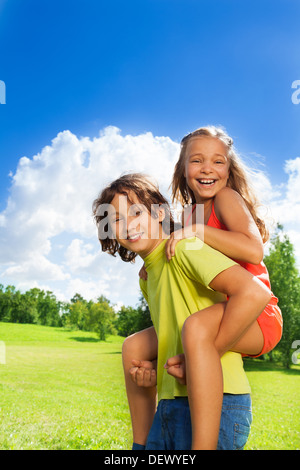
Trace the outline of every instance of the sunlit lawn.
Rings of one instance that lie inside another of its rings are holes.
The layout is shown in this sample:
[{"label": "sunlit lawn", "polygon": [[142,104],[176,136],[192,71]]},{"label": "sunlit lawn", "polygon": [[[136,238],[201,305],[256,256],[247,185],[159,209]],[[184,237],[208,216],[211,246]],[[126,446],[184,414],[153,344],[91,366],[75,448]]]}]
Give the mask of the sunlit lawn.
[{"label": "sunlit lawn", "polygon": [[300,449],[300,370],[299,366],[292,366],[292,370],[286,370],[277,365],[257,360],[249,360],[245,361],[245,368],[252,388],[253,422],[250,437],[247,444],[247,449],[276,450],[284,449],[289,450]]},{"label": "sunlit lawn", "polygon": [[[130,422],[122,373],[121,356],[122,338],[110,336],[106,342],[100,342],[94,334],[33,325],[25,325],[0,323],[0,341],[5,342],[6,356],[6,364],[0,364],[0,449],[130,449],[131,443]],[[295,366],[290,372],[257,360],[246,362],[246,369],[252,388],[254,421],[247,449],[300,449],[300,368]]]},{"label": "sunlit lawn", "polygon": [[6,365],[0,365],[0,449],[125,449],[130,447],[130,424],[121,367],[121,353],[122,337],[109,337],[106,342],[100,342],[94,334],[75,331],[66,331],[61,329],[31,325],[21,325],[0,323],[0,339],[6,343]]}]

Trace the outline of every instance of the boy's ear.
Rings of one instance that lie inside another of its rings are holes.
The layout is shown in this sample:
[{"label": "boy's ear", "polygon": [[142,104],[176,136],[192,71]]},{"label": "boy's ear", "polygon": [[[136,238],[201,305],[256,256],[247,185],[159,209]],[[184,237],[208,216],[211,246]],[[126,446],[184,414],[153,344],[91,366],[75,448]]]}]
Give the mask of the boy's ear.
[{"label": "boy's ear", "polygon": [[161,204],[158,209],[158,217],[160,224],[164,220],[166,215],[164,207]]}]

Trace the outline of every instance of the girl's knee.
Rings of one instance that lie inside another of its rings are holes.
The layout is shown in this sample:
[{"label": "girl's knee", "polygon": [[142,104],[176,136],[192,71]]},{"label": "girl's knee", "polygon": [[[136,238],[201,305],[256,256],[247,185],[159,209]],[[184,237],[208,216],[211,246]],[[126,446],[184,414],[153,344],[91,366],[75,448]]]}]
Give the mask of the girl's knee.
[{"label": "girl's knee", "polygon": [[182,341],[184,348],[190,345],[195,345],[195,343],[199,346],[208,342],[213,342],[215,338],[215,333],[212,328],[212,326],[205,315],[202,315],[201,310],[186,319],[183,326],[181,336],[182,334]]},{"label": "girl's knee", "polygon": [[182,338],[183,344],[187,344],[196,340],[201,341],[206,335],[206,330],[204,326],[200,316],[196,314],[189,316],[185,321],[183,325],[182,332]]}]

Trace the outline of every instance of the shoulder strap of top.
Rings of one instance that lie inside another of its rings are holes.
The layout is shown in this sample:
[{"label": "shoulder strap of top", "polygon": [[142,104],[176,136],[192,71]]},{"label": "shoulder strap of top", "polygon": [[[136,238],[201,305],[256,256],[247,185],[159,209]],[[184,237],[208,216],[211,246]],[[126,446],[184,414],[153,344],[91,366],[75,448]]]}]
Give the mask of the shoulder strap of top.
[{"label": "shoulder strap of top", "polygon": [[185,222],[185,226],[188,226],[189,223],[193,213],[196,207],[196,204],[194,204],[190,213],[188,216],[186,221]]},{"label": "shoulder strap of top", "polygon": [[207,225],[213,227],[218,228],[224,230],[228,230],[226,226],[220,222],[215,212],[214,203],[214,199],[212,202],[212,208],[210,216],[208,220]]}]

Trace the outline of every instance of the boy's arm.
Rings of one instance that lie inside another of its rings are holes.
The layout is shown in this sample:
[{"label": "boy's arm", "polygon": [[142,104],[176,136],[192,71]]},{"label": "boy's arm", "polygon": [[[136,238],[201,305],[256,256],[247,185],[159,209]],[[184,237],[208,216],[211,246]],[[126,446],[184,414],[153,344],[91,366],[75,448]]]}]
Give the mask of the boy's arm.
[{"label": "boy's arm", "polygon": [[248,328],[258,317],[265,307],[269,302],[271,298],[271,292],[262,282],[239,265],[235,265],[223,271],[214,278],[210,283],[210,287],[215,290],[226,294],[229,298],[227,302],[221,325],[224,332],[227,331],[223,336],[226,340],[226,344],[218,345],[220,353],[224,352],[230,349],[245,332]]}]

